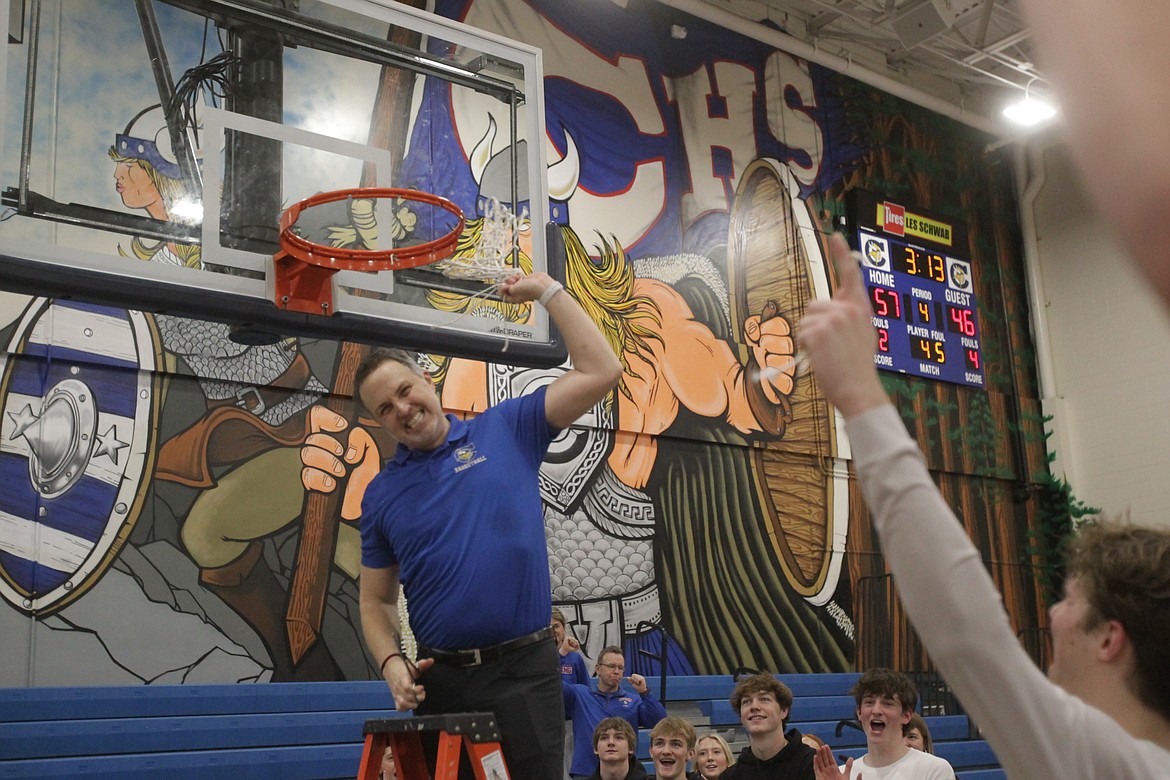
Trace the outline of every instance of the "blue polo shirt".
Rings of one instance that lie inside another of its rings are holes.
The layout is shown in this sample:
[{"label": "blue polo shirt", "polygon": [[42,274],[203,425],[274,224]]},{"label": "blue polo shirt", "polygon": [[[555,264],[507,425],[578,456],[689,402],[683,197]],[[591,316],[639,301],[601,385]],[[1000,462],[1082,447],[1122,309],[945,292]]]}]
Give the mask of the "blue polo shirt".
[{"label": "blue polo shirt", "polygon": [[599,723],[606,717],[621,717],[631,724],[637,734],[639,727],[651,728],[668,715],[665,709],[649,690],[644,695],[620,688],[616,691],[607,693],[600,692],[595,679],[590,685],[571,684],[562,680],[562,686],[566,712],[572,718],[573,730],[573,753],[570,769],[570,775],[590,775],[598,769],[598,757],[593,751],[593,733]]},{"label": "blue polo shirt", "polygon": [[551,610],[551,586],[538,471],[550,443],[558,431],[549,427],[545,414],[545,387],[530,394],[501,402],[466,423],[448,414],[451,426],[445,443],[434,451],[415,451],[400,445],[395,456],[368,486],[361,505],[362,564],[373,569],[400,566],[400,580],[409,605],[411,627],[420,645],[453,650],[490,646],[547,627]]}]

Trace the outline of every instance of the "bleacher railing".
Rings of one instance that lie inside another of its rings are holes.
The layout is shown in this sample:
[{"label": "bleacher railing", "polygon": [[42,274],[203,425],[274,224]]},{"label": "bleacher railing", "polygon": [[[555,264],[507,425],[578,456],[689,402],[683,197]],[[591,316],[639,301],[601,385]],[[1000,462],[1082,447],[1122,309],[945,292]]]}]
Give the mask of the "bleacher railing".
[{"label": "bleacher railing", "polygon": [[660,678],[659,691],[659,702],[666,702],[668,656],[667,635],[664,626],[644,620],[638,623],[635,628],[635,634],[640,636],[644,633],[652,633],[656,631],[660,633],[659,652],[655,653],[644,648],[638,648],[638,654],[647,658],[658,661],[658,666]]}]

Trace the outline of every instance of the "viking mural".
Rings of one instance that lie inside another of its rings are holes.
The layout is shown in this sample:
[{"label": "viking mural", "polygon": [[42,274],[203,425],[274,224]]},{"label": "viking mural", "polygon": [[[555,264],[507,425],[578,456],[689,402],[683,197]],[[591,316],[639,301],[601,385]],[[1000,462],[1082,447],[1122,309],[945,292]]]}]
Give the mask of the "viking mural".
[{"label": "viking mural", "polygon": [[[854,186],[918,187],[917,201],[952,195],[946,181],[927,185],[908,168],[929,128],[953,141],[947,152],[970,164],[983,140],[767,46],[662,7],[581,9],[553,0],[437,0],[434,12],[539,47],[544,54],[550,214],[532,214],[525,191],[517,194],[518,267],[527,271],[533,231],[555,221],[566,245],[565,286],[598,323],[626,370],[617,389],[554,442],[540,473],[554,600],[591,659],[606,645],[624,645],[630,670],[646,673],[728,673],[741,666],[785,672],[850,670],[859,658],[858,626],[875,620],[869,584],[883,569],[843,460],[837,421],[793,345],[806,304],[831,289],[823,252],[825,235],[840,227],[843,192]],[[3,396],[0,461],[7,485],[0,536],[0,634],[36,637],[33,681],[9,677],[7,684],[226,682],[377,678],[362,642],[357,605],[359,498],[394,445],[347,397],[345,370],[365,346],[291,337],[271,344],[237,344],[222,324],[72,302],[8,295],[1,297]],[[369,121],[369,138],[388,138],[398,183],[451,198],[468,216],[454,259],[475,254],[514,187],[502,163],[514,157],[498,105],[433,78],[410,84],[354,86],[349,108]],[[146,96],[110,88],[121,113],[93,157],[109,164],[95,189],[110,207],[169,223],[182,221],[185,180],[162,113]],[[466,417],[552,380],[565,367],[534,369],[451,357],[436,349],[418,356],[438,382],[444,409]],[[381,230],[407,240],[419,216],[404,202],[375,222],[357,201],[329,227],[336,245],[369,246]],[[127,232],[112,238],[125,261],[199,267],[199,244]],[[908,420],[932,397],[961,430],[980,401],[970,393],[893,378]],[[524,322],[532,310],[446,290],[429,290],[425,303],[455,317],[475,306],[506,322]],[[1026,509],[968,517],[974,532],[998,522],[996,553],[1008,552],[1029,521]],[[312,642],[298,645],[289,628],[294,591],[325,605]],[[1000,213],[1011,183],[989,174],[963,196],[973,213]],[[949,462],[956,494],[1004,508],[974,466]],[[315,446],[342,452],[351,470],[337,480],[307,469]],[[1001,311],[982,324],[987,351],[1022,337]],[[1016,305],[1017,257],[1008,252],[983,264],[1003,263],[1004,308]],[[331,539],[313,575],[299,550],[308,529]],[[409,124],[423,114],[432,124],[426,149],[410,146]],[[954,445],[923,423],[919,434],[945,461]],[[1007,416],[1009,394],[993,380],[988,408]],[[1014,611],[1035,618],[1030,590],[1018,587]],[[131,25],[134,9],[108,2],[108,19]],[[328,517],[306,510],[315,495],[332,495]],[[1010,249],[1011,227],[983,225]],[[685,47],[666,32],[679,21],[689,30]],[[57,539],[48,558],[32,539]]]}]

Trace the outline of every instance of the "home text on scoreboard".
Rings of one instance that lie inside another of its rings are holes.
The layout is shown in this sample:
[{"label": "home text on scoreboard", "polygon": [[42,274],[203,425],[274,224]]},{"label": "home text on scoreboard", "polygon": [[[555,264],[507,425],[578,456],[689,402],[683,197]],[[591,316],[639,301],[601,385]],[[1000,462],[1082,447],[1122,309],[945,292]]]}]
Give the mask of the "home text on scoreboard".
[{"label": "home text on scoreboard", "polygon": [[855,190],[851,195],[852,236],[862,256],[862,272],[874,314],[873,320],[879,339],[874,363],[882,369],[981,388],[986,386],[971,263],[965,256],[966,232],[963,224],[908,206],[882,200],[870,193]]}]

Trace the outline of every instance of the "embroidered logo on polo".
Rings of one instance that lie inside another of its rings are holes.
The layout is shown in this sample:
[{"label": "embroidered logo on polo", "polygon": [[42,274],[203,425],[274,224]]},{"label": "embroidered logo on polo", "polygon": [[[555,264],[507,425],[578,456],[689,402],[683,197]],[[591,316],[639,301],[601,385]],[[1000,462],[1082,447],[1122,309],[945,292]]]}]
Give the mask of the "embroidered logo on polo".
[{"label": "embroidered logo on polo", "polygon": [[477,455],[475,444],[468,444],[456,449],[453,455],[457,465],[453,468],[454,473],[459,473],[473,466],[486,461],[488,459],[483,455]]}]

